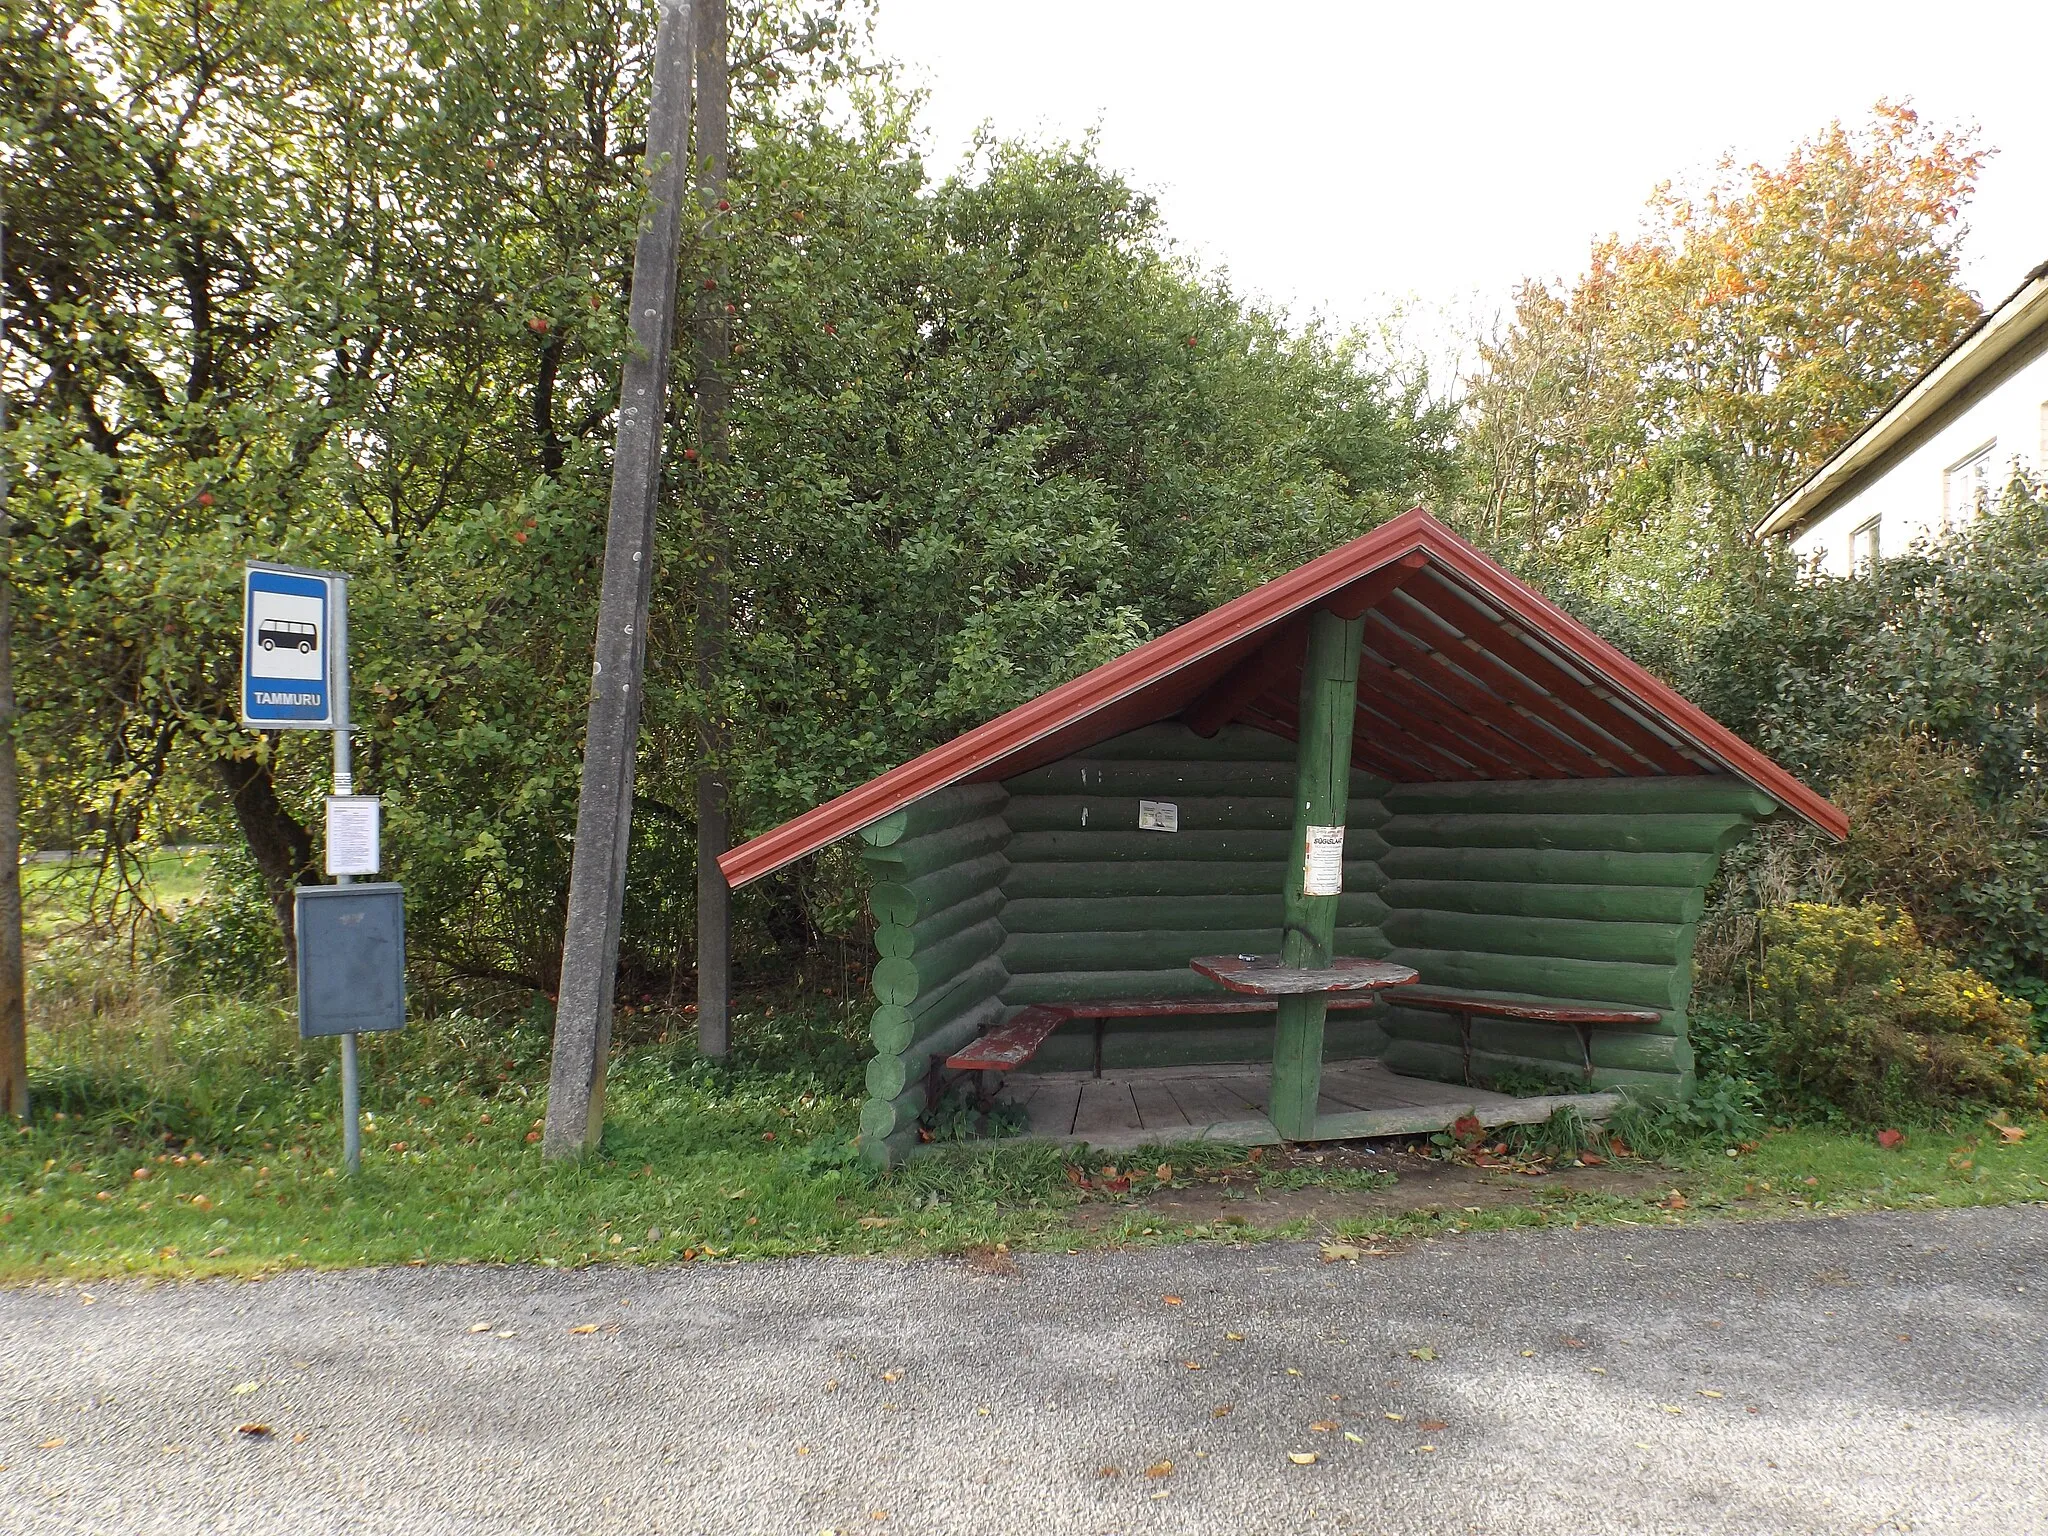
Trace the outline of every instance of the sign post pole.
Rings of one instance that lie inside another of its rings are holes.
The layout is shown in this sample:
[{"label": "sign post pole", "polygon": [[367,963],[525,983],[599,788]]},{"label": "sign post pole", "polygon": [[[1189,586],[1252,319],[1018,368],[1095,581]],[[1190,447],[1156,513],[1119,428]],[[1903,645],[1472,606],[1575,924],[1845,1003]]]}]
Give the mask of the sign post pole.
[{"label": "sign post pole", "polygon": [[[331,622],[333,707],[334,711],[332,793],[336,797],[354,796],[352,761],[347,615],[347,577],[336,581],[336,597]],[[360,1087],[357,1034],[351,1030],[340,1037],[345,1167],[350,1176],[361,1173]],[[337,885],[353,884],[353,874],[336,874]]]}]

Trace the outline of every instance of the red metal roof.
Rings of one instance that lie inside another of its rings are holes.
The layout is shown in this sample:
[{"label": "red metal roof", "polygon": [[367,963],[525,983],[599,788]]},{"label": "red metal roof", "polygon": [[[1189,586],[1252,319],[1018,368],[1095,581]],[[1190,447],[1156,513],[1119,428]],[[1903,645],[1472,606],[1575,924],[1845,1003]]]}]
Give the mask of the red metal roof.
[{"label": "red metal roof", "polygon": [[1841,811],[1419,508],[727,852],[718,863],[733,887],[749,883],[949,784],[1008,778],[1142,726],[1180,716],[1206,734],[1236,720],[1292,736],[1302,650],[1300,617],[1322,605],[1350,616],[1367,613],[1353,762],[1394,782],[1725,773],[1742,779],[1835,838],[1845,835],[1848,821]]}]

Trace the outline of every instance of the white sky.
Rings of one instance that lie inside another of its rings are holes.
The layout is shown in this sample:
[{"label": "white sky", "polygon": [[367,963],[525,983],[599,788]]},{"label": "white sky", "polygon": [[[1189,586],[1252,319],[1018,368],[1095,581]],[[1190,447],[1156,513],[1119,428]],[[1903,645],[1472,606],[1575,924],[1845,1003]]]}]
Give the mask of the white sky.
[{"label": "white sky", "polygon": [[1397,5],[1290,0],[1228,6],[1196,0],[1036,0],[1020,7],[981,0],[879,0],[877,43],[931,93],[924,120],[934,173],[949,168],[984,119],[1004,134],[1076,136],[1099,124],[1104,159],[1161,198],[1169,232],[1247,293],[1344,324],[1368,320],[1407,300],[1430,347],[1498,312],[1518,277],[1576,273],[1597,235],[1632,230],[1655,183],[1709,168],[1721,151],[1771,162],[1836,116],[1858,122],[1878,97],[1909,98],[1928,120],[1977,122],[1995,148],[1970,217],[1966,277],[1984,300],[1999,299],[2048,254],[2048,7],[2034,0],[1924,4],[1715,3]]}]

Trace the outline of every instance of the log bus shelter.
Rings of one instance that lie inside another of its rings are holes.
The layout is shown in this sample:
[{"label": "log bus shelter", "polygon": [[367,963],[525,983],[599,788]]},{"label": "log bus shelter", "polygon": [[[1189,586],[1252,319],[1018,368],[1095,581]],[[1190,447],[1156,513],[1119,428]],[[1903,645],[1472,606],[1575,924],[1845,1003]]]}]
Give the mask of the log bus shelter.
[{"label": "log bus shelter", "polygon": [[[1561,1102],[1603,1114],[1623,1088],[1683,1098],[1694,1082],[1686,1027],[1695,929],[1721,857],[1763,819],[1787,812],[1840,839],[1848,824],[1839,810],[1419,508],[730,851],[719,863],[735,888],[854,833],[862,836],[877,954],[862,1151],[882,1163],[917,1147],[920,1115],[955,1081],[1024,1105],[1032,1134],[1113,1146],[1204,1137],[1257,1143],[1435,1130],[1464,1113],[1493,1124],[1542,1120]],[[1560,1090],[1516,1097],[1484,1086],[1518,1079]]]}]

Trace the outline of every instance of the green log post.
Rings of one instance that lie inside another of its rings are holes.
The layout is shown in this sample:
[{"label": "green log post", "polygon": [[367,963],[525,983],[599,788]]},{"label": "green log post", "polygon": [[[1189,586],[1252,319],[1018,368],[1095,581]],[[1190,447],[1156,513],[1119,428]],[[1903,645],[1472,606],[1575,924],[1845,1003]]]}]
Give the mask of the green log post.
[{"label": "green log post", "polygon": [[[1345,826],[1351,775],[1351,754],[1364,619],[1346,620],[1321,609],[1311,617],[1301,685],[1293,847],[1284,882],[1281,962],[1292,967],[1326,968],[1331,964],[1339,897],[1306,895],[1304,862],[1310,827]],[[1279,998],[1269,1104],[1270,1119],[1283,1138],[1302,1141],[1313,1134],[1319,1098],[1327,998],[1318,994]]]}]

